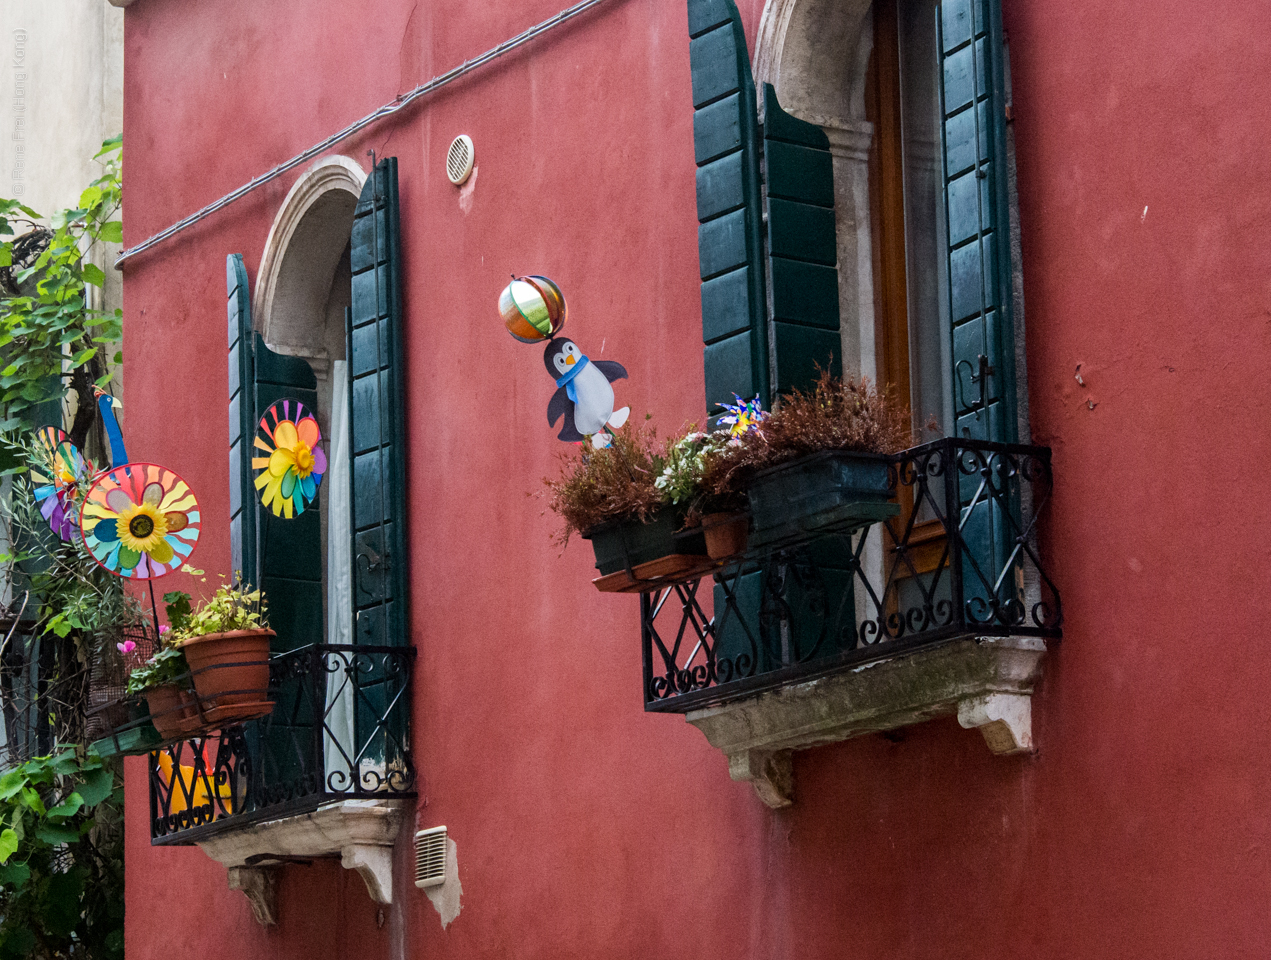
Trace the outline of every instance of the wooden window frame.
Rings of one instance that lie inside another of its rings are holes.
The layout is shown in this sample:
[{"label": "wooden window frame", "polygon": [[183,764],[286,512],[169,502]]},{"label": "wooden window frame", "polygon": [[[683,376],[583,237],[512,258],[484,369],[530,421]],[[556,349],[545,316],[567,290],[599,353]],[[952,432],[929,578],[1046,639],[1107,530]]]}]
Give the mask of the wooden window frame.
[{"label": "wooden window frame", "polygon": [[[902,158],[899,41],[896,0],[875,0],[872,9],[874,39],[864,87],[866,114],[874,129],[868,161],[875,312],[875,335],[878,388],[910,403],[911,391],[904,186]],[[915,523],[909,539],[910,557],[919,575],[934,572],[945,554],[946,538],[943,523],[937,519]],[[896,522],[900,530],[906,527],[914,510],[913,488],[901,485],[897,490],[901,513]],[[913,576],[906,564],[894,571],[898,580]]]}]

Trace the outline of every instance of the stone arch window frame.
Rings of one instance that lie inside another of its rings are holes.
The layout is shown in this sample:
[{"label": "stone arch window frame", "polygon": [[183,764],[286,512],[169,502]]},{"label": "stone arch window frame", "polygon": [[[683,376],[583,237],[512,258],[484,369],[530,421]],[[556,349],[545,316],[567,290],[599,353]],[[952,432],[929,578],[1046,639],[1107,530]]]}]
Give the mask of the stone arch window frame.
[{"label": "stone arch window frame", "polygon": [[[352,225],[354,208],[368,177],[367,172],[352,158],[337,154],[323,157],[314,162],[291,187],[281,204],[272,223],[263,248],[252,300],[253,325],[271,349],[278,353],[302,357],[308,361],[320,383],[328,380],[332,355],[324,348],[316,348],[312,342],[299,342],[275,315],[275,303],[287,292],[283,269],[290,265],[288,257],[307,217],[335,194],[348,197],[348,223]],[[335,235],[343,239],[340,249],[348,243],[348,229],[342,227]]]}]

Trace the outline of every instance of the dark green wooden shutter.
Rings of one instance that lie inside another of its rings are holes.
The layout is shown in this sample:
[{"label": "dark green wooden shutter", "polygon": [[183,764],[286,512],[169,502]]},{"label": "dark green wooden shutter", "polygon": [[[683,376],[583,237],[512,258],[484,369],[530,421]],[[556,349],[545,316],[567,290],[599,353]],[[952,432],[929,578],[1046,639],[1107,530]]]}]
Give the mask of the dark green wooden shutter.
[{"label": "dark green wooden shutter", "polygon": [[259,415],[278,399],[295,398],[316,411],[316,378],[305,359],[274,353],[252,329],[247,278],[240,255],[227,258],[227,284],[229,288],[229,417],[231,504],[231,545],[234,570],[266,592],[270,624],[277,634],[272,647],[278,652],[325,641],[322,616],[324,560],[321,549],[320,506],[315,502],[303,513],[289,520],[277,518],[260,506],[251,468],[252,444]]},{"label": "dark green wooden shutter", "polygon": [[998,0],[943,0],[938,16],[945,197],[948,253],[947,288],[953,359],[952,384],[956,435],[1009,443],[1016,439],[1014,372],[1014,343],[1011,314],[1003,48]]},{"label": "dark green wooden shutter", "polygon": [[746,398],[758,393],[767,405],[769,398],[769,377],[766,297],[763,270],[762,214],[759,165],[760,145],[755,93],[741,22],[733,0],[688,0],[694,127],[705,379],[708,410],[714,412],[735,393]]},{"label": "dark green wooden shutter", "polygon": [[[1008,213],[1004,53],[999,0],[942,0],[937,16],[946,217],[948,315],[951,327],[953,408],[957,436],[996,442],[1015,442],[1017,433]],[[1011,545],[1010,528],[997,502],[977,494],[983,479],[977,471],[962,471],[960,477],[963,595],[978,617],[986,613],[976,602],[1013,600],[1018,586],[1012,576],[1001,576]]]},{"label": "dark green wooden shutter", "polygon": [[244,577],[254,582],[258,579],[256,559],[256,499],[252,480],[251,453],[255,422],[253,399],[254,374],[251,311],[247,276],[241,255],[233,253],[227,257],[228,318],[229,453],[231,542],[231,565],[233,571],[241,571]]},{"label": "dark green wooden shutter", "polygon": [[[260,584],[268,599],[271,627],[278,633],[272,646],[281,651],[326,641],[323,618],[323,575],[325,559],[322,553],[320,503],[315,501],[303,513],[290,519],[275,517],[270,511],[258,506]],[[285,398],[297,399],[312,411],[317,411],[316,379],[311,367],[303,358],[278,354],[268,349],[256,334],[255,367],[255,409],[262,414],[275,401]],[[252,488],[253,501],[259,504],[257,491]]]},{"label": "dark green wooden shutter", "polygon": [[405,646],[407,557],[405,545],[404,427],[398,195],[396,158],[386,158],[377,165],[364,187],[357,206],[351,240],[352,304],[348,314],[347,340],[350,380],[354,638],[356,643]]},{"label": "dark green wooden shutter", "polygon": [[773,86],[764,84],[764,196],[767,219],[768,281],[769,311],[772,324],[772,392],[776,394],[810,386],[817,376],[817,366],[841,374],[841,350],[833,171],[828,139],[820,127],[788,115],[779,105]]}]

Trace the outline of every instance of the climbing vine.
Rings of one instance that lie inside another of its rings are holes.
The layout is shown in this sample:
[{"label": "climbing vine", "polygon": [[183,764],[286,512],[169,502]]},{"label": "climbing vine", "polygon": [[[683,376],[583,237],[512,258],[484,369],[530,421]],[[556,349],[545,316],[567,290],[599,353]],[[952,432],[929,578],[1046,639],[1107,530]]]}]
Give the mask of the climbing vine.
[{"label": "climbing vine", "polygon": [[[38,405],[61,398],[68,389],[78,394],[77,415],[69,433],[81,448],[95,415],[91,394],[93,384],[104,385],[109,378],[107,355],[121,339],[122,311],[93,308],[88,288],[105,286],[105,274],[92,260],[99,243],[122,242],[122,223],[117,217],[121,204],[121,137],[106,141],[95,158],[103,167],[102,174],[83,191],[76,208],[59,211],[46,218],[15,199],[0,199],[0,435],[10,436],[38,425],[32,419]],[[19,468],[12,450],[2,466],[11,472]],[[115,365],[123,359],[116,349],[111,360]]]}]

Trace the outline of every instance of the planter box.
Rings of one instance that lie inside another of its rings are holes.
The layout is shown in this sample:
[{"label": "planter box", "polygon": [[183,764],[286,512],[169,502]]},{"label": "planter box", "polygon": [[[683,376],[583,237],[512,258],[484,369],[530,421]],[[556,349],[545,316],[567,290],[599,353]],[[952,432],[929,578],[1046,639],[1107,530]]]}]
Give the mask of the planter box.
[{"label": "planter box", "polygon": [[894,483],[889,474],[889,459],[881,455],[828,450],[759,472],[746,488],[754,523],[750,541],[751,548],[774,545],[811,534],[834,531],[847,533],[898,514],[899,506],[891,501],[895,494]]},{"label": "planter box", "polygon": [[92,714],[101,718],[101,725],[105,727],[106,735],[94,739],[88,748],[88,752],[104,758],[115,756],[144,755],[165,740],[151,721],[148,706],[145,701],[130,697],[125,697],[98,708]]},{"label": "planter box", "polygon": [[705,538],[700,527],[682,531],[684,516],[682,511],[667,509],[655,512],[647,523],[629,520],[602,524],[583,533],[582,537],[591,542],[596,558],[596,567],[602,575],[612,574],[672,555],[706,556]]},{"label": "planter box", "polygon": [[88,753],[103,757],[144,755],[165,741],[151,722],[147,721],[138,726],[123,730],[95,741],[88,746]]}]

